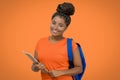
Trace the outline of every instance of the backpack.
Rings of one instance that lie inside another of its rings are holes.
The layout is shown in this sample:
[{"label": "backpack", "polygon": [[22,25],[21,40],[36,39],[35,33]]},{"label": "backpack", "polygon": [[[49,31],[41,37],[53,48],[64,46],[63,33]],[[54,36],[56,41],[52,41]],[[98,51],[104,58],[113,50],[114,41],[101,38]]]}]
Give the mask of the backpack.
[{"label": "backpack", "polygon": [[[78,47],[80,53],[81,61],[82,59],[83,72],[79,74],[74,75],[73,78],[73,79],[77,80],[81,80],[82,77],[84,73],[86,66],[86,64],[83,52],[81,47],[79,43],[76,43]],[[69,68],[73,68],[74,66],[73,61],[73,57],[72,44],[72,40],[73,39],[69,38],[67,40],[67,48],[69,61]]]}]

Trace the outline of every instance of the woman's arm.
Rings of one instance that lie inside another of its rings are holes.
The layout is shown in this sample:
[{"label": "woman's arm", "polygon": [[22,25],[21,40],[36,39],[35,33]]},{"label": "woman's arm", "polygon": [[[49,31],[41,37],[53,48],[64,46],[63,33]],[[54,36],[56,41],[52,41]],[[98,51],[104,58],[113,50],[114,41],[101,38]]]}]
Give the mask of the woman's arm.
[{"label": "woman's arm", "polygon": [[63,70],[57,71],[55,70],[49,71],[50,76],[52,77],[56,77],[64,75],[69,75],[73,76],[74,75],[82,72],[83,71],[82,68],[82,64],[79,51],[77,47],[73,53],[73,60],[74,68],[69,69],[67,70]]},{"label": "woman's arm", "polygon": [[82,63],[80,55],[78,48],[76,48],[76,49],[73,53],[73,60],[74,68],[72,68],[68,70],[64,70],[62,71],[63,75],[74,75],[82,72],[83,71],[82,68]]}]

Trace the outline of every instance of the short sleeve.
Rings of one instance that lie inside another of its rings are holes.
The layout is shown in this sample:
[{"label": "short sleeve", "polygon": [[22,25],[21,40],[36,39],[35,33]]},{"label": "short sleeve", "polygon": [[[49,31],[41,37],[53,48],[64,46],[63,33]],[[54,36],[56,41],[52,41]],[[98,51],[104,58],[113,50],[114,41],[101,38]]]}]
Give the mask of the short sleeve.
[{"label": "short sleeve", "polygon": [[73,39],[72,44],[72,50],[74,53],[75,49],[76,51],[77,45],[74,41]]}]

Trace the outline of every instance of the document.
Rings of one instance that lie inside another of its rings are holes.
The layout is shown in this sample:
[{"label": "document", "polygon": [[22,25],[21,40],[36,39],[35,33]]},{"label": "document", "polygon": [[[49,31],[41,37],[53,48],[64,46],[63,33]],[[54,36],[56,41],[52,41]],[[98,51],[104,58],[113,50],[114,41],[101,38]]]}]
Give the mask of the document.
[{"label": "document", "polygon": [[[31,54],[31,53],[24,51],[22,51],[29,59],[36,63],[37,63],[41,65],[40,61],[39,63],[38,60],[34,58]],[[45,67],[42,71],[46,73],[48,72],[48,71]]]},{"label": "document", "polygon": [[39,63],[37,59],[34,58],[31,54],[31,53],[24,51],[22,51],[29,59],[36,63]]}]

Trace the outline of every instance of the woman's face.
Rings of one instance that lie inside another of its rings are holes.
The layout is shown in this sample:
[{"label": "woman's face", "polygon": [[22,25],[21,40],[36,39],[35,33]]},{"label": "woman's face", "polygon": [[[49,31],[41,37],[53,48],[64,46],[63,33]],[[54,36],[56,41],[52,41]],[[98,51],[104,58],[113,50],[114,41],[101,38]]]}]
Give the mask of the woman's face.
[{"label": "woman's face", "polygon": [[58,16],[56,16],[52,19],[50,27],[50,31],[53,37],[54,36],[62,36],[67,27],[65,21],[62,17]]}]

